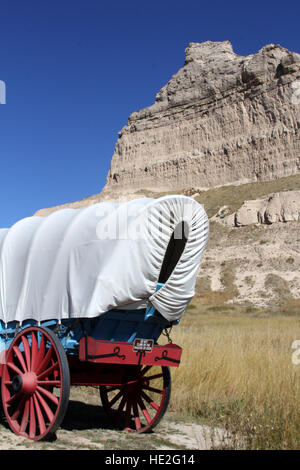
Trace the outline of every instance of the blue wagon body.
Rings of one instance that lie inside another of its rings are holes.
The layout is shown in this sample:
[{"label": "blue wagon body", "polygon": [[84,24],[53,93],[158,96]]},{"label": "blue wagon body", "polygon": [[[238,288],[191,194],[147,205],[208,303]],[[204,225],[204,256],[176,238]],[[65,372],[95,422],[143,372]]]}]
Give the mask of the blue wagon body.
[{"label": "blue wagon body", "polygon": [[[67,354],[77,354],[80,340],[85,334],[97,340],[112,341],[133,342],[137,338],[151,339],[156,343],[163,330],[172,325],[155,311],[150,317],[146,309],[139,310],[112,310],[96,318],[86,319],[80,321],[72,319],[62,320],[58,332],[58,336]],[[26,328],[37,325],[36,320],[26,320],[19,326],[16,321],[10,322],[5,326],[4,322],[0,321],[0,345],[1,351],[8,349],[16,334],[16,331],[19,332]],[[57,320],[47,320],[40,323],[40,326],[56,330],[58,326]]]}]

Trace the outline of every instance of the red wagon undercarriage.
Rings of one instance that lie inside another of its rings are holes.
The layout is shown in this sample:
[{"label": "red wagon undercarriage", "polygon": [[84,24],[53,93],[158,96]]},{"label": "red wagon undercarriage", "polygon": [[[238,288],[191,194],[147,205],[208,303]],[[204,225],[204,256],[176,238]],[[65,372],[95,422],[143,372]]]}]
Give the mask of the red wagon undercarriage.
[{"label": "red wagon undercarriage", "polygon": [[1,375],[1,395],[4,412],[8,423],[14,433],[36,440],[45,439],[55,432],[63,420],[68,405],[70,385],[83,386],[99,386],[102,404],[114,425],[131,431],[146,432],[152,429],[160,420],[167,409],[171,388],[171,382],[169,366],[179,366],[182,349],[175,344],[154,345],[152,340],[138,339],[132,343],[96,340],[91,337],[81,337],[78,355],[67,355],[60,341],[51,329],[34,325],[21,331],[15,337],[6,353],[5,362],[2,366]]}]

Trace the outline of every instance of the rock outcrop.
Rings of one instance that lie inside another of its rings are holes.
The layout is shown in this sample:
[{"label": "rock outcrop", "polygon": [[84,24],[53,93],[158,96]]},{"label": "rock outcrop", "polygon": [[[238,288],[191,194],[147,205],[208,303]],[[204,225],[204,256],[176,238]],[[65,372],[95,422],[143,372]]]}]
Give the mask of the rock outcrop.
[{"label": "rock outcrop", "polygon": [[142,189],[161,191],[177,191],[193,187],[201,189],[229,184],[271,179],[290,175],[300,171],[300,80],[300,55],[275,44],[267,45],[255,54],[243,57],[234,53],[229,42],[190,43],[187,48],[184,65],[157,94],[153,105],[130,115],[127,125],[120,131],[104,191],[112,190],[119,193]]},{"label": "rock outcrop", "polygon": [[228,215],[227,206],[222,207],[212,219],[212,220],[223,223],[225,225],[239,227],[255,224],[266,224],[270,225],[275,223],[284,222],[294,222],[300,220],[300,193],[299,189],[294,191],[283,191],[270,194],[262,198],[253,200],[246,200],[236,212]]},{"label": "rock outcrop", "polygon": [[291,221],[287,223],[261,224],[254,224],[238,227],[229,227],[211,224],[211,237],[199,271],[197,287],[196,291],[204,302],[214,304],[223,303],[244,304],[248,303],[254,307],[275,307],[281,304],[284,309],[290,308],[290,312],[299,313],[300,303],[300,267],[299,222]]}]

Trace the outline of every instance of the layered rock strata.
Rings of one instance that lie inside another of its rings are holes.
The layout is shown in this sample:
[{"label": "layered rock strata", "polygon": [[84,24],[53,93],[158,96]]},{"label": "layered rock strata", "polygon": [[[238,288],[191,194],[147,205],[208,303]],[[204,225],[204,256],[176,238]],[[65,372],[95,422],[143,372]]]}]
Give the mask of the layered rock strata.
[{"label": "layered rock strata", "polygon": [[300,170],[300,80],[300,55],[275,44],[267,45],[254,55],[240,56],[234,53],[229,42],[208,42],[192,43],[187,47],[184,65],[157,94],[153,105],[131,114],[127,125],[119,133],[104,192],[111,190],[121,192],[143,189],[162,191],[170,190],[177,191],[193,187],[201,189],[229,184],[271,179],[293,174]]}]

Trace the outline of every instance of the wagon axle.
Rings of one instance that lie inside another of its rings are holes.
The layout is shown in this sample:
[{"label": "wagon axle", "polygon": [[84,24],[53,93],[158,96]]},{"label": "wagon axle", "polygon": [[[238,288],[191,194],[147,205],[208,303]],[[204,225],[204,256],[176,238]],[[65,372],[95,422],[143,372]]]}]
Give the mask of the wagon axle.
[{"label": "wagon axle", "polygon": [[21,392],[26,395],[32,395],[36,390],[38,383],[36,374],[33,372],[28,372],[21,375],[17,375],[13,377],[12,382],[12,389],[13,393]]}]

